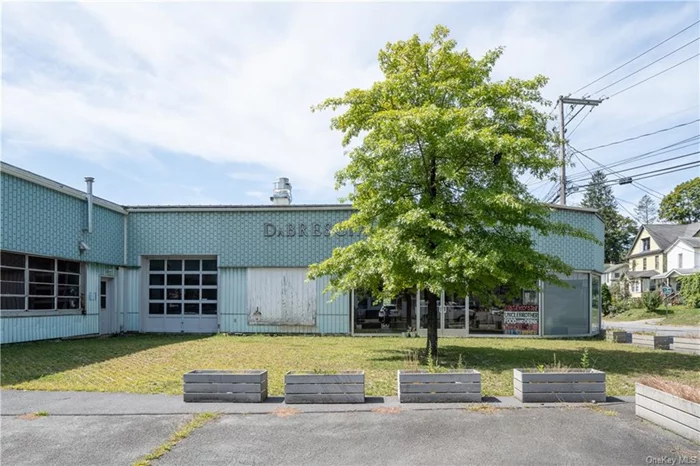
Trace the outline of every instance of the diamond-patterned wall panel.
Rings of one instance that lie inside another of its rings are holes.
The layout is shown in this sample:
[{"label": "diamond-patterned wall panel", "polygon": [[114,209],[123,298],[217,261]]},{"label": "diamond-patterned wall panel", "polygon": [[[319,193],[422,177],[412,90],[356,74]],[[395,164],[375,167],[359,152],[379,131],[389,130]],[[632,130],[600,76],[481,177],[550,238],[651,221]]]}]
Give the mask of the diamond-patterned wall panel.
[{"label": "diamond-patterned wall panel", "polygon": [[[115,265],[123,264],[123,215],[96,205],[93,209],[93,233],[87,233],[87,201],[79,199],[2,172],[1,222],[0,241],[1,249],[78,260]],[[77,243],[82,239],[91,249],[80,254]]]}]

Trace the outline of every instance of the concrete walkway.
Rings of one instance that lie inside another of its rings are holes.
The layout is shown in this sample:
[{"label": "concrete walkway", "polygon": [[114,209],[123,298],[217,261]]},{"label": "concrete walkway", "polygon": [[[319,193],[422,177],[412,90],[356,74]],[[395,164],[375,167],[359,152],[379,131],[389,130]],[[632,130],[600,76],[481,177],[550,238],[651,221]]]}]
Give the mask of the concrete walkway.
[{"label": "concrete walkway", "polygon": [[[196,412],[221,411],[223,415],[186,437],[154,464],[162,465],[218,464],[225,465],[282,464],[286,465],[427,464],[515,464],[519,465],[574,464],[661,464],[662,458],[700,458],[700,446],[635,417],[633,400],[629,397],[598,404],[522,404],[509,397],[495,398],[483,405],[451,404],[398,404],[397,398],[371,398],[363,405],[285,405],[280,397],[261,404],[206,403],[196,404],[183,403],[181,396],[67,392],[0,391],[2,429],[0,433],[2,464],[23,465],[130,464],[160,445]],[[49,416],[37,417],[20,415],[46,410]]]},{"label": "concrete walkway", "polygon": [[696,326],[680,326],[656,325],[656,323],[664,319],[661,318],[657,319],[650,319],[638,321],[614,322],[603,320],[602,328],[607,329],[618,329],[630,332],[654,332],[660,336],[700,336],[700,327]]}]

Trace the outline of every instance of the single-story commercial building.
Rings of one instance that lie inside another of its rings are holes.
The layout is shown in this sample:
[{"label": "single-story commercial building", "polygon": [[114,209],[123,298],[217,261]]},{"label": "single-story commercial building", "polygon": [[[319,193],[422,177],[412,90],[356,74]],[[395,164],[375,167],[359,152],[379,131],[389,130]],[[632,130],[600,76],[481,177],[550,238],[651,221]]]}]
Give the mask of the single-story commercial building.
[{"label": "single-story commercial building", "polygon": [[[88,178],[85,192],[2,162],[2,194],[0,342],[5,343],[127,332],[218,333],[391,334],[409,331],[425,332],[427,307],[419,290],[409,290],[391,302],[378,303],[359,289],[331,301],[323,291],[328,280],[306,281],[307,266],[329,257],[333,249],[359,239],[352,232],[330,233],[332,226],[352,214],[350,205],[291,205],[291,186],[285,178],[276,182],[271,205],[161,206],[123,206],[92,195],[92,178]],[[564,288],[542,283],[539,290],[520,290],[519,297],[503,303],[492,298],[506,293],[506,286],[494,291],[493,296],[442,296],[439,302],[441,334],[459,336],[492,335],[515,336],[579,336],[597,334],[600,328],[603,246],[583,239],[555,236],[535,238],[539,250],[556,255],[572,266],[576,271],[564,279],[572,286]],[[552,205],[552,216],[592,233],[603,242],[603,223],[594,210]]]}]

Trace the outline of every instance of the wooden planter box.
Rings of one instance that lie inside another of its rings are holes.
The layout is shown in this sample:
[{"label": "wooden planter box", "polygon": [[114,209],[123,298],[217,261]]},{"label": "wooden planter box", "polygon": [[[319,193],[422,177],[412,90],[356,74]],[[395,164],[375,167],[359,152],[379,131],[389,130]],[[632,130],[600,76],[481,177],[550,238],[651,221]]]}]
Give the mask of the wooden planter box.
[{"label": "wooden planter box", "polygon": [[695,442],[700,443],[700,405],[660,390],[637,383],[635,393],[635,412],[637,416],[661,426]]},{"label": "wooden planter box", "polygon": [[285,376],[285,403],[291,404],[312,403],[321,403],[325,404],[336,403],[364,403],[365,399],[364,385],[365,379],[363,371],[345,371],[334,374],[319,374],[311,372],[288,372]]},{"label": "wooden planter box", "polygon": [[669,350],[674,337],[670,336],[660,336],[639,334],[633,333],[632,336],[632,343],[636,345],[645,347],[653,349],[660,349]]},{"label": "wooden planter box", "polygon": [[606,341],[611,341],[617,343],[627,343],[627,332],[623,331],[614,331],[606,330],[605,337]]},{"label": "wooden planter box", "polygon": [[427,371],[398,371],[398,394],[400,403],[428,403],[451,402],[481,402],[481,374],[477,371],[468,369],[466,370],[456,370],[438,373],[431,373]]},{"label": "wooden planter box", "polygon": [[694,338],[673,337],[673,342],[670,346],[671,350],[677,352],[692,354],[696,354],[700,355],[700,339]]},{"label": "wooden planter box", "polygon": [[573,369],[567,372],[541,372],[534,370],[514,369],[514,397],[522,402],[606,402],[605,373],[594,369]]},{"label": "wooden planter box", "polygon": [[267,397],[267,370],[233,371],[204,370],[194,370],[183,375],[184,387],[184,402],[263,402]]}]

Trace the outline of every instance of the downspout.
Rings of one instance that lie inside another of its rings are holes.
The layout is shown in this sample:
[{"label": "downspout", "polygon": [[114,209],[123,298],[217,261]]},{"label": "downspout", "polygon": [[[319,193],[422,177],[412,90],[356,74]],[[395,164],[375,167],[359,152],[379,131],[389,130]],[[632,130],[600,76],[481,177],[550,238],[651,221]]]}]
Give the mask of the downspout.
[{"label": "downspout", "polygon": [[94,178],[92,177],[84,177],[87,184],[87,190],[88,222],[87,229],[88,233],[93,233],[93,193],[92,189]]}]

